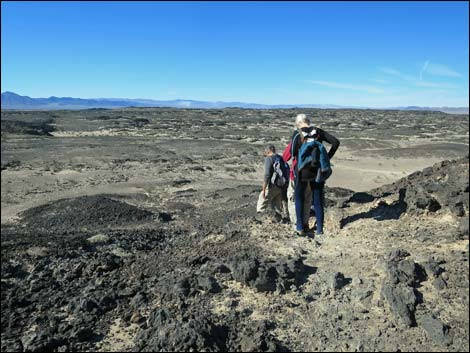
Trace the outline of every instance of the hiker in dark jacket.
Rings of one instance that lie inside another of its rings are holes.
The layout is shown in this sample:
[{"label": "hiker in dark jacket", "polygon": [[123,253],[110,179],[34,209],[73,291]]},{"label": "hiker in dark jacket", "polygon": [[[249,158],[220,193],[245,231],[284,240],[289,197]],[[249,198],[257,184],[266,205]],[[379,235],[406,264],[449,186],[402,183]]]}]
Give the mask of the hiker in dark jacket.
[{"label": "hiker in dark jacket", "polygon": [[322,177],[320,169],[315,174],[309,170],[302,171],[299,176],[297,162],[298,154],[303,142],[303,136],[310,135],[314,136],[315,140],[321,143],[325,141],[331,144],[331,148],[328,152],[328,160],[332,158],[340,144],[339,140],[322,129],[316,128],[310,125],[310,121],[305,114],[299,114],[296,118],[296,127],[299,129],[293,133],[290,145],[291,156],[295,163],[294,176],[295,174],[294,195],[296,214],[296,230],[299,235],[305,235],[309,230],[308,221],[310,210],[310,205],[312,205],[315,211],[317,227],[317,235],[323,235],[324,211],[324,179],[330,175]]},{"label": "hiker in dark jacket", "polygon": [[[297,159],[292,156],[292,144],[293,140],[297,145],[294,149],[298,150],[300,148],[299,144],[301,140],[294,137],[299,133],[298,128],[305,125],[304,114],[300,114],[296,119],[296,124],[297,130],[295,130],[289,143],[285,149],[282,156],[286,163],[292,160],[290,171],[290,181],[287,194],[289,214],[291,223],[295,226],[297,222],[295,207],[295,174],[297,163]],[[317,202],[317,208],[324,204],[324,190],[322,185],[317,185],[317,189],[320,189],[321,199],[317,198],[313,199],[311,191],[309,187],[305,192],[304,209],[304,218],[306,221],[309,217],[310,209],[315,207],[314,204],[316,201],[321,201],[321,205]],[[340,144],[339,140],[327,132],[317,127],[317,140],[322,143],[326,142],[331,145],[328,155],[330,160],[336,152]]]},{"label": "hiker in dark jacket", "polygon": [[[275,146],[271,145],[267,145],[264,151],[265,160],[263,184],[261,193],[260,193],[257,205],[257,212],[265,212],[269,207],[274,210],[277,216],[281,218],[287,218],[287,198],[288,172],[284,167],[286,165],[282,157],[276,154]],[[285,183],[282,182],[281,178],[285,178]]]}]

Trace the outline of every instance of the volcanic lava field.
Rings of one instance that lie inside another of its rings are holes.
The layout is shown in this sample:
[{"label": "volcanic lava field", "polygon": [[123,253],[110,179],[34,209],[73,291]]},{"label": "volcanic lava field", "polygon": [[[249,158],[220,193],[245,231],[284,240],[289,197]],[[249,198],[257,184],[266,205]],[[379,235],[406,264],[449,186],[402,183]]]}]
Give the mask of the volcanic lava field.
[{"label": "volcanic lava field", "polygon": [[[216,110],[149,108],[69,110],[65,111],[1,111],[1,351],[441,351],[469,351],[469,116],[420,111],[289,109],[275,110],[224,109]],[[263,178],[263,146],[272,142],[281,154],[292,134],[294,118],[299,113],[309,114],[313,123],[339,138],[342,144],[332,161],[334,171],[326,191],[326,238],[295,238],[292,225],[277,223],[268,215],[256,215],[256,202]]]}]

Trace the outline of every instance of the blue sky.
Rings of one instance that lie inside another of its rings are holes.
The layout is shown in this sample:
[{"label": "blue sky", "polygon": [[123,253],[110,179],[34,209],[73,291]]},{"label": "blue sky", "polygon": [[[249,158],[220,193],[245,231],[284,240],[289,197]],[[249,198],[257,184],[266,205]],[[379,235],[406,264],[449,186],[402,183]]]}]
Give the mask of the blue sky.
[{"label": "blue sky", "polygon": [[467,2],[346,2],[235,2],[178,2],[2,2],[1,27],[1,89],[35,97],[62,96],[85,97],[110,97],[236,101],[272,104],[331,104],[378,107],[413,105],[430,106],[469,106],[469,10]]}]

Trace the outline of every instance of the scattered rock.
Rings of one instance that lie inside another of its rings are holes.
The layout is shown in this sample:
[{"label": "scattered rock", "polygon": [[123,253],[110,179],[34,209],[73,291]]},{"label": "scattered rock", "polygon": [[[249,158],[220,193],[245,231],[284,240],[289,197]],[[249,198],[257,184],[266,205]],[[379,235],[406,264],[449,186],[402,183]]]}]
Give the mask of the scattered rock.
[{"label": "scattered rock", "polygon": [[395,285],[385,284],[382,288],[382,295],[389,305],[391,311],[395,318],[406,326],[409,327],[415,325],[415,319],[414,315],[418,299],[414,288],[404,285]]},{"label": "scattered rock", "polygon": [[446,345],[450,345],[452,343],[452,339],[449,334],[449,328],[438,319],[431,314],[427,314],[419,318],[419,325],[426,331],[428,335],[432,340],[438,344]]},{"label": "scattered rock", "polygon": [[235,280],[250,286],[261,292],[272,292],[276,290],[285,291],[290,289],[293,285],[297,286],[302,282],[307,274],[306,269],[301,258],[288,258],[287,260],[269,261],[258,259],[256,255],[250,255],[246,254],[239,257],[234,257],[230,259],[228,265]]},{"label": "scattered rock", "polygon": [[271,292],[275,291],[277,287],[277,283],[278,273],[276,269],[273,265],[268,265],[266,266],[261,266],[258,270],[258,274],[256,278],[252,283],[252,286],[259,292]]},{"label": "scattered rock", "polygon": [[434,278],[441,274],[441,273],[445,271],[440,267],[438,262],[435,260],[431,258],[430,259],[422,263],[422,267],[423,266],[425,270],[427,275],[430,276],[434,277]]},{"label": "scattered rock", "polygon": [[358,286],[362,284],[363,282],[361,278],[355,278],[352,280],[352,284],[355,286]]},{"label": "scattered rock", "polygon": [[52,351],[59,347],[59,346],[63,345],[63,341],[53,338],[52,335],[47,332],[47,330],[42,330],[38,331],[32,332],[22,337],[21,341],[24,351],[31,352],[45,352]]},{"label": "scattered rock", "polygon": [[328,279],[328,286],[333,290],[338,290],[340,289],[348,283],[343,274],[339,272],[334,272],[336,273],[331,274]]},{"label": "scattered rock", "polygon": [[382,285],[382,289],[381,294],[388,304],[391,311],[397,321],[408,327],[415,325],[415,314],[416,306],[420,300],[420,293],[415,289],[420,283],[426,279],[426,273],[422,267],[409,258],[410,254],[406,250],[400,249],[394,249],[387,254],[384,268],[386,276]]},{"label": "scattered rock", "polygon": [[368,288],[366,289],[359,288],[352,291],[352,296],[358,301],[363,301],[368,298],[369,298],[373,295],[374,291],[373,290]]},{"label": "scattered rock", "polygon": [[139,312],[134,312],[131,317],[130,320],[130,322],[138,324],[138,323],[142,323],[145,319]]},{"label": "scattered rock", "polygon": [[218,293],[222,291],[221,287],[215,278],[211,276],[201,276],[197,278],[199,288],[206,292],[214,294]]},{"label": "scattered rock", "polygon": [[438,277],[434,279],[432,283],[434,287],[438,290],[445,290],[443,289],[447,288],[447,284],[445,280],[440,276],[438,276]]},{"label": "scattered rock", "polygon": [[44,257],[49,255],[49,252],[48,248],[44,247],[31,247],[26,250],[26,253],[30,256],[38,258]]},{"label": "scattered rock", "polygon": [[104,244],[108,242],[109,242],[110,238],[108,235],[100,233],[100,234],[95,235],[87,239],[88,242],[92,244]]},{"label": "scattered rock", "polygon": [[173,187],[177,187],[189,184],[191,183],[191,180],[185,179],[181,179],[179,180],[175,180],[172,184]]},{"label": "scattered rock", "polygon": [[227,329],[221,326],[217,326],[204,316],[194,319],[185,321],[181,321],[170,318],[170,315],[164,311],[160,310],[156,314],[152,313],[149,319],[149,328],[140,333],[136,340],[139,351],[148,352],[154,352],[167,350],[184,352],[187,351],[226,351]]}]

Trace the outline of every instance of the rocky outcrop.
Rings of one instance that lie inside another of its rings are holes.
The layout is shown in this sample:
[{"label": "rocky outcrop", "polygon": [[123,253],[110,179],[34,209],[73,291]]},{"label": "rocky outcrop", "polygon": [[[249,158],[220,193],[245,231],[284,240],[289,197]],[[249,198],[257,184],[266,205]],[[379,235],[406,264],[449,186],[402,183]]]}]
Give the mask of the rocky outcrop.
[{"label": "rocky outcrop", "polygon": [[451,213],[454,217],[458,218],[468,216],[469,210],[469,157],[451,161],[444,161],[436,164],[421,171],[416,172],[392,184],[371,191],[372,196],[379,197],[396,193],[401,189],[406,191],[406,195],[404,199],[406,206],[406,212],[413,215],[417,215],[425,213],[434,213],[442,209]]},{"label": "rocky outcrop", "polygon": [[15,120],[5,120],[1,119],[1,129],[2,135],[7,133],[10,134],[37,135],[35,136],[52,136],[51,133],[55,131],[55,127],[51,125],[54,120],[50,119],[42,121],[37,121],[31,122]]},{"label": "rocky outcrop", "polygon": [[261,292],[273,292],[277,290],[281,292],[291,289],[291,287],[300,285],[307,275],[308,271],[301,258],[289,258],[285,260],[274,261],[264,260],[253,254],[243,254],[245,255],[232,257],[229,261],[228,266],[231,270],[232,275],[234,279],[242,283],[250,286]]},{"label": "rocky outcrop", "polygon": [[384,263],[384,268],[386,276],[383,283],[381,293],[384,299],[388,304],[391,312],[395,318],[397,322],[409,327],[416,325],[415,315],[416,307],[420,300],[420,294],[416,288],[422,281],[426,279],[426,275],[422,268],[411,259],[409,258],[410,254],[405,250],[397,249],[390,252],[387,256]]},{"label": "rocky outcrop", "polygon": [[113,199],[105,195],[96,195],[92,196],[86,196],[70,199],[64,199],[56,201],[24,211],[21,216],[26,224],[37,229],[56,230],[69,230],[85,228],[89,229],[104,228],[108,228],[138,222],[156,220],[170,221],[171,216],[165,213],[154,214],[151,212],[137,207],[124,202]]}]

